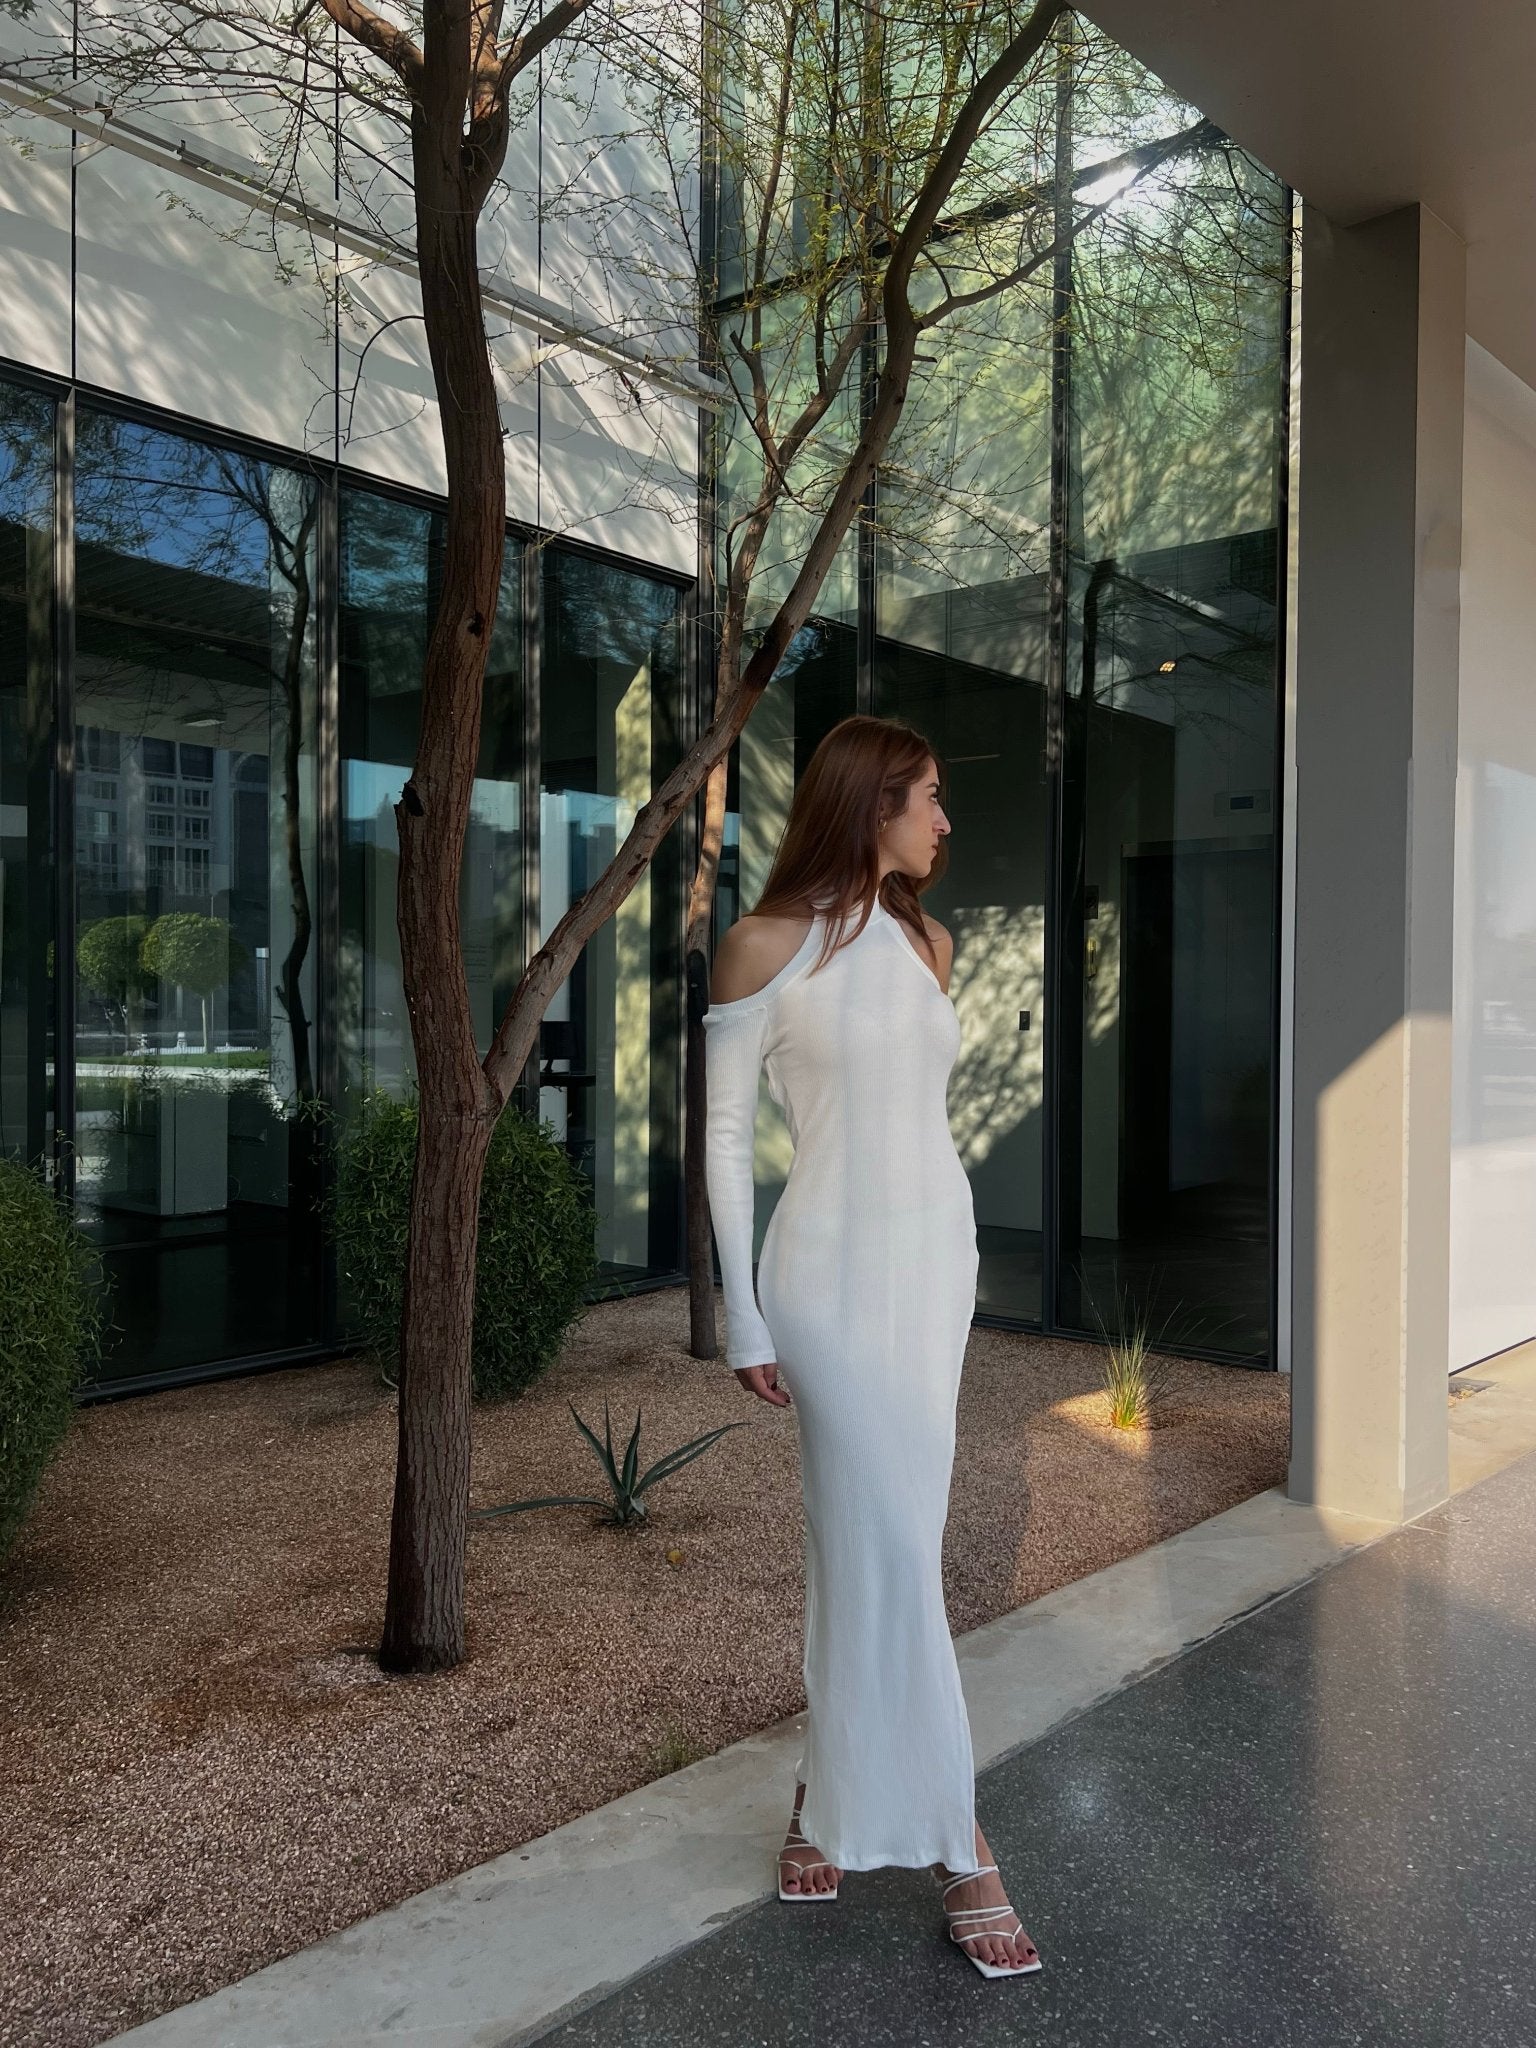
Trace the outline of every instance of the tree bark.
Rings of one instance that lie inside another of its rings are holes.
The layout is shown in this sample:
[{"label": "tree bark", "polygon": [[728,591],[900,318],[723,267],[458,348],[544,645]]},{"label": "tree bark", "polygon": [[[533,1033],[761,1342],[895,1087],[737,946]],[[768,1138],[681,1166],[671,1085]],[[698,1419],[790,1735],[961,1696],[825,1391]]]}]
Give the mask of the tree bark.
[{"label": "tree bark", "polygon": [[713,1284],[713,1248],[706,1179],[707,1106],[704,1013],[707,1008],[710,938],[725,815],[728,762],[722,758],[707,775],[699,857],[689,899],[685,944],[688,978],[684,1152],[690,1315],[690,1352],[695,1357],[711,1361],[719,1355]]},{"label": "tree bark", "polygon": [[504,541],[505,485],[500,420],[485,331],[476,255],[480,172],[463,132],[470,79],[470,18],[462,0],[433,0],[427,9],[422,86],[413,108],[412,135],[423,315],[440,409],[447,477],[441,594],[426,650],[417,761],[396,808],[400,858],[397,908],[404,988],[416,1057],[419,1113],[400,1348],[399,1438],[381,1665],[394,1671],[428,1671],[456,1665],[465,1647],[463,1572],[470,1474],[471,1353],[480,1187],[486,1153],[505,1096],[492,1089],[477,1054],[460,939],[460,872],[479,746],[483,678],[499,589]]}]

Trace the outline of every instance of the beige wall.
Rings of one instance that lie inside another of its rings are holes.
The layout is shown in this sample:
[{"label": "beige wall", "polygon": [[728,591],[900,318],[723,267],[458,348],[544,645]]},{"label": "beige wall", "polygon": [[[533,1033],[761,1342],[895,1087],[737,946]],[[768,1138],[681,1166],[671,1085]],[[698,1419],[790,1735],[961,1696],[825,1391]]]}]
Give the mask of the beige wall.
[{"label": "beige wall", "polygon": [[1468,343],[1467,366],[1456,853],[1455,982],[1453,1009],[1451,1367],[1466,1366],[1536,1334],[1536,719],[1536,393],[1477,344]]}]

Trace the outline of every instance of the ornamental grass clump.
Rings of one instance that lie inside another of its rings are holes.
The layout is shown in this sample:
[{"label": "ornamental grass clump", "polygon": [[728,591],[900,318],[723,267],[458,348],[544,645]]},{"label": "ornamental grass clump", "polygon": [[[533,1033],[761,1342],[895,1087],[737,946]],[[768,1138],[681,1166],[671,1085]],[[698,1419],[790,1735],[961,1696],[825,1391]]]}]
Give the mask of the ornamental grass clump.
[{"label": "ornamental grass clump", "polygon": [[65,1435],[73,1413],[75,1392],[87,1364],[99,1354],[103,1315],[98,1257],[59,1199],[26,1166],[0,1160],[0,1557],[9,1549],[32,1502],[45,1467]]},{"label": "ornamental grass clump", "polygon": [[[481,1192],[472,1356],[473,1393],[481,1401],[504,1399],[520,1393],[552,1362],[581,1313],[596,1267],[594,1211],[586,1182],[547,1127],[510,1107],[500,1118],[490,1145]],[[373,1089],[351,1104],[336,1144],[336,1170],[327,1209],[341,1276],[351,1298],[351,1327],[377,1360],[387,1381],[395,1380],[406,1263],[410,1191],[418,1123],[416,1104]]]},{"label": "ornamental grass clump", "polygon": [[1166,1386],[1169,1365],[1154,1352],[1156,1340],[1146,1314],[1137,1307],[1128,1291],[1117,1298],[1117,1329],[1112,1335],[1101,1317],[1098,1321],[1104,1345],[1104,1380],[1109,1402],[1111,1425],[1124,1430],[1142,1430],[1153,1426],[1155,1405]]}]

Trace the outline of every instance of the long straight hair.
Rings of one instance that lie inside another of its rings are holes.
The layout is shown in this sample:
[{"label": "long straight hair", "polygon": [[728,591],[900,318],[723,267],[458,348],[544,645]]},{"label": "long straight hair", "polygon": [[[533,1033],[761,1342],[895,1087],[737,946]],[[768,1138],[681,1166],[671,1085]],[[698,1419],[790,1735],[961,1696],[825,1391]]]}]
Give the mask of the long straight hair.
[{"label": "long straight hair", "polygon": [[935,761],[941,804],[947,798],[947,771],[927,737],[902,721],[853,715],[836,724],[819,743],[796,787],[778,848],[753,914],[795,917],[822,911],[826,927],[817,967],[865,928],[877,897],[885,909],[908,927],[925,957],[934,958],[918,899],[943,876],[948,853],[942,838],[932,868],[920,882],[896,870],[879,877],[880,821],[904,812],[910,791],[928,759]]}]

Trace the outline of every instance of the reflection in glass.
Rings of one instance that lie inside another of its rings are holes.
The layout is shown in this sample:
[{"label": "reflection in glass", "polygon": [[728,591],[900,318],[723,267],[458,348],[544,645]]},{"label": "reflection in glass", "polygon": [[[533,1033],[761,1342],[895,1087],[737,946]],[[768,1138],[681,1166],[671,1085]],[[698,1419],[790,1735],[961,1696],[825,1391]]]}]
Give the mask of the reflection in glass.
[{"label": "reflection in glass", "polygon": [[[681,1003],[679,837],[666,837],[644,878],[589,944],[547,1011],[540,1039],[540,1109],[593,1185],[601,1270],[614,1277],[677,1269],[679,1236],[678,1206]],[[543,639],[541,665],[541,931],[546,938],[569,906],[601,874],[654,787],[681,756],[679,592],[653,578],[551,548],[543,556]]]},{"label": "reflection in glass", "polygon": [[929,368],[909,401],[878,496],[874,710],[925,731],[949,767],[948,872],[923,901],[955,939],[951,991],[962,1030],[950,1089],[951,1125],[972,1182],[979,1245],[978,1306],[984,1311],[1037,1322],[1043,1315],[1044,984],[1048,802],[1045,755],[1051,461],[1049,294],[1027,286],[958,316],[928,339]]},{"label": "reflection in glass", "polygon": [[294,1113],[314,1092],[314,484],[300,473],[82,408],[78,412],[76,480],[76,1191],[79,1216],[106,1251],[120,1328],[108,1376],[154,1371],[304,1343],[319,1334],[307,1130]]},{"label": "reflection in glass", "polygon": [[[1183,190],[1147,189],[1076,244],[1071,328],[1074,478],[1070,591],[1074,652],[1064,730],[1069,885],[1063,901],[1063,1145],[1081,1134],[1075,1169],[1062,1186],[1060,1317],[1069,1326],[1113,1325],[1127,1303],[1174,1341],[1260,1359],[1269,1353],[1270,1140],[1278,552],[1275,501],[1284,235],[1277,188],[1253,168],[1220,160]],[[1178,258],[1150,266],[1149,246]]]},{"label": "reflection in glass", "polygon": [[[442,515],[420,506],[348,487],[341,492],[340,654],[341,670],[342,848],[339,1028],[343,1087],[376,1086],[403,1093],[415,1071],[402,985],[396,912],[398,847],[394,808],[414,761],[419,730],[422,668],[435,601],[442,536]],[[519,543],[507,539],[500,602],[489,651],[483,698],[481,745],[461,874],[461,938],[477,1044],[485,1052],[523,966],[521,783],[524,757]]]},{"label": "reflection in glass", "polygon": [[0,1155],[46,1163],[51,1149],[54,1110],[52,1081],[54,873],[51,846],[53,675],[53,522],[54,408],[51,400],[19,387],[0,383]]}]

